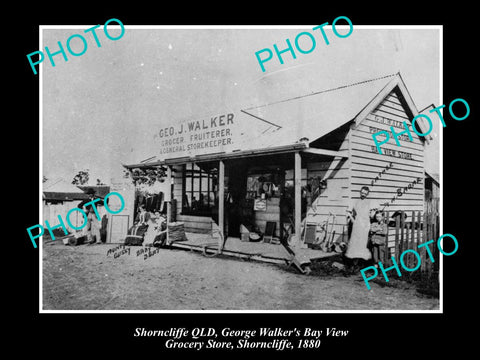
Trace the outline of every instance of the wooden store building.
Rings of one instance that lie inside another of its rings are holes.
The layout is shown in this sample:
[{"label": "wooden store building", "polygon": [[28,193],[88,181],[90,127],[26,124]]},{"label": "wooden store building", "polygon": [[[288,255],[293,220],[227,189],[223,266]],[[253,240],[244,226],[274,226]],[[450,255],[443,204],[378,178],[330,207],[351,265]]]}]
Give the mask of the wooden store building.
[{"label": "wooden store building", "polygon": [[176,122],[154,134],[160,146],[152,150],[152,155],[158,154],[147,161],[126,165],[127,169],[165,167],[172,185],[171,194],[166,194],[166,201],[174,200],[175,206],[171,206],[175,221],[184,223],[186,233],[209,233],[215,224],[228,241],[241,241],[246,232],[270,235],[269,240],[285,238],[289,234],[307,234],[306,225],[314,225],[313,237],[317,234],[331,238],[335,243],[348,242],[348,228],[346,211],[352,201],[358,200],[362,185],[370,188],[369,198],[382,210],[424,211],[425,190],[424,150],[426,138],[420,137],[412,130],[413,142],[405,135],[399,135],[400,147],[393,140],[381,146],[383,154],[378,153],[371,134],[381,130],[402,132],[404,120],[409,124],[418,111],[399,73],[309,94],[265,105],[182,122]]}]

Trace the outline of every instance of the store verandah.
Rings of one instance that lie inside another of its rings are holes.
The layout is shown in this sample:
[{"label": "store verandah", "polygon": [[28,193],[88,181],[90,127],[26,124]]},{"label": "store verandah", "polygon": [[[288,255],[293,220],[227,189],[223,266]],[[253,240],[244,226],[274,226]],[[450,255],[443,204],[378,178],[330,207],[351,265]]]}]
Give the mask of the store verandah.
[{"label": "store verandah", "polygon": [[[195,161],[191,159],[180,159],[159,164],[167,167],[167,182],[172,184],[172,193],[166,196],[167,204],[170,214],[168,218],[185,224],[185,235],[179,241],[170,237],[167,243],[171,247],[199,251],[210,257],[220,254],[248,259],[287,264],[292,264],[303,273],[308,272],[309,262],[334,256],[338,253],[309,248],[302,240],[302,220],[305,215],[306,207],[302,198],[302,187],[306,181],[306,162],[327,158],[332,159],[339,155],[336,151],[305,149],[303,142],[291,147],[272,149],[258,153],[217,154]],[[256,241],[248,235],[258,233],[262,236]],[[193,224],[204,231],[193,231],[189,224]],[[171,209],[172,200],[176,200],[176,209]],[[203,182],[203,189],[197,192],[196,183],[202,188]],[[203,200],[200,206],[199,198]]]},{"label": "store verandah", "polygon": [[294,257],[303,270],[312,262],[333,257],[338,255],[337,253],[311,249],[298,246],[290,246],[294,254],[287,251],[285,247],[280,244],[275,244],[262,242],[246,242],[237,237],[228,237],[225,241],[221,252],[218,250],[222,240],[214,229],[213,232],[204,234],[187,232],[185,241],[171,243],[170,247],[176,249],[185,249],[200,252],[207,256],[223,255],[227,256],[231,256],[247,260],[253,260],[271,263],[291,265],[295,266]]}]

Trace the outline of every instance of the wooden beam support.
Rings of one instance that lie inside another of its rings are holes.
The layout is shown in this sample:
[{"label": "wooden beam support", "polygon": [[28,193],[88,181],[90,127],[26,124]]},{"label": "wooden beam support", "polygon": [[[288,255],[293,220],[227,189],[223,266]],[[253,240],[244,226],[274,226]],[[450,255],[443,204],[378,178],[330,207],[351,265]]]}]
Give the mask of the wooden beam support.
[{"label": "wooden beam support", "polygon": [[167,226],[167,236],[166,243],[170,245],[169,233],[168,229],[171,218],[172,206],[172,187],[171,183],[172,177],[172,171],[170,166],[167,166],[167,178],[168,190],[166,194],[165,198],[167,205],[167,218],[166,222]]},{"label": "wooden beam support", "polygon": [[225,236],[224,217],[224,202],[225,186],[224,181],[225,183],[225,168],[224,163],[221,159],[219,162],[218,177],[219,194],[218,195],[218,222],[219,228],[223,237]]},{"label": "wooden beam support", "polygon": [[296,244],[300,244],[301,220],[301,154],[297,151],[294,155],[294,183],[295,205],[295,230]]},{"label": "wooden beam support", "polygon": [[348,153],[345,151],[337,151],[325,149],[312,148],[308,148],[301,151],[304,153],[306,153],[320,155],[336,157],[343,158],[348,158]]},{"label": "wooden beam support", "polygon": [[124,167],[128,169],[141,168],[149,168],[164,165],[178,165],[197,162],[205,162],[223,160],[260,156],[274,155],[284,153],[291,153],[300,149],[306,149],[306,143],[297,143],[294,144],[278,146],[274,146],[262,149],[250,150],[234,150],[228,153],[223,153],[208,154],[191,157],[183,157],[161,160],[144,164],[123,164]]}]

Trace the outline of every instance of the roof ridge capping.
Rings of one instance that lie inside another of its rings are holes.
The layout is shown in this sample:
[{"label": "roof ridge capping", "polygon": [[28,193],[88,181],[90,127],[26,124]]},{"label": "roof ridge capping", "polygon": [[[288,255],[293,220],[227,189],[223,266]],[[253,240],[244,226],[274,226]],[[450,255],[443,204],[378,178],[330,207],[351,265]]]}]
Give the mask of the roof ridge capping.
[{"label": "roof ridge capping", "polygon": [[[419,112],[404,82],[400,72],[397,73],[389,76],[394,77],[371,99],[357,115],[353,120],[358,124],[360,122],[366,117],[366,115],[379,105],[382,100],[392,91],[397,87],[401,94],[409,111],[410,111],[412,115],[412,120]],[[387,76],[381,78],[377,78],[377,80],[387,78]]]},{"label": "roof ridge capping", "polygon": [[322,93],[326,92],[333,91],[349,87],[356,86],[362,84],[380,80],[385,79],[390,77],[394,77],[397,75],[401,75],[398,73],[394,74],[391,74],[380,77],[365,80],[354,83],[347,85],[340,86],[335,88],[329,89],[322,91],[321,91],[317,93]]},{"label": "roof ridge capping", "polygon": [[342,89],[355,86],[388,78],[392,77],[392,78],[397,76],[401,77],[399,71],[398,73],[394,73],[379,77],[371,79],[364,80],[349,84],[340,86],[333,88],[322,90],[294,97],[276,101],[271,103],[255,106],[250,107],[242,110],[250,110],[273,105],[289,101],[300,99],[305,97],[317,95]]}]

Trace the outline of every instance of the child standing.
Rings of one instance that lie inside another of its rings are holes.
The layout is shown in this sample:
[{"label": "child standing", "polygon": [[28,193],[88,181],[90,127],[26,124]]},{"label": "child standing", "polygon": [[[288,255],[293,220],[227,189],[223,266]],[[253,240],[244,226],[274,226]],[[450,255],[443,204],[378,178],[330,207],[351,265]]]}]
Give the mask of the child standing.
[{"label": "child standing", "polygon": [[384,260],[385,256],[385,248],[387,229],[387,225],[385,222],[384,213],[381,211],[377,211],[375,214],[375,221],[371,224],[370,229],[370,247],[372,254],[373,260],[376,267],[379,261]]}]

